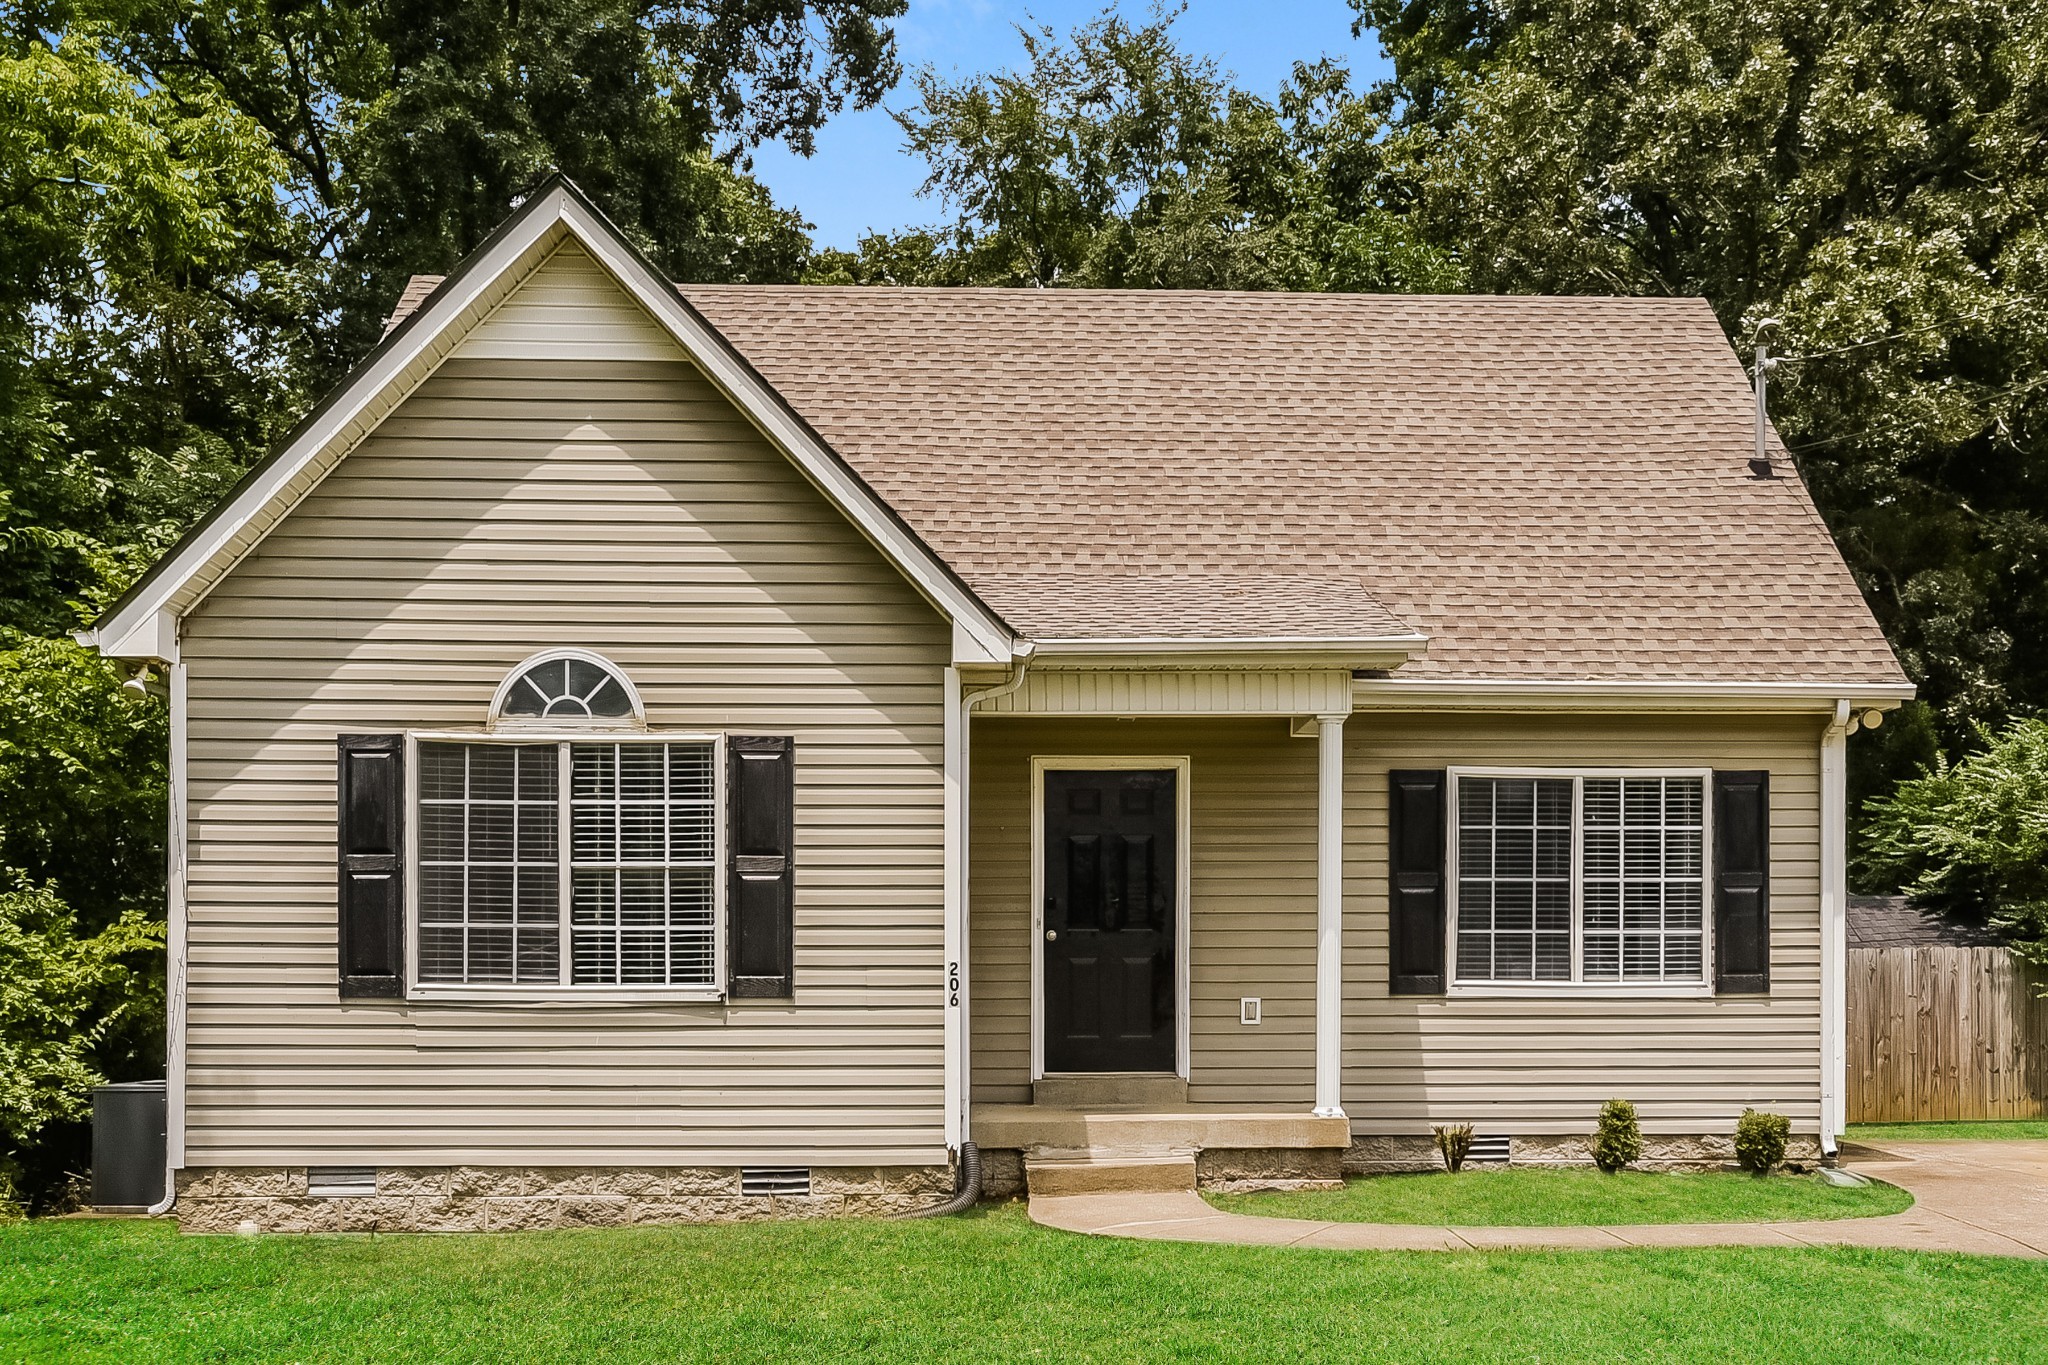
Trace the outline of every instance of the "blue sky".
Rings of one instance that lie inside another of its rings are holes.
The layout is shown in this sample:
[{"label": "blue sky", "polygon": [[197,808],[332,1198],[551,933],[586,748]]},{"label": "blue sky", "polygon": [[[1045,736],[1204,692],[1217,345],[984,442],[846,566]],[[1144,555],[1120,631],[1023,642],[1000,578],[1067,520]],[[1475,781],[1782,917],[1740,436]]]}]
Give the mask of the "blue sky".
[{"label": "blue sky", "polygon": [[[852,248],[863,231],[935,222],[943,216],[940,205],[915,195],[923,177],[922,164],[901,151],[902,134],[883,108],[839,115],[819,132],[815,156],[802,159],[777,144],[757,151],[755,171],[780,204],[800,210],[815,226],[817,245]],[[1174,27],[1184,48],[1211,55],[1247,89],[1271,95],[1296,60],[1328,55],[1344,61],[1365,82],[1387,73],[1374,36],[1354,40],[1349,29],[1355,12],[1342,0],[1191,0]],[[953,76],[1013,68],[1023,57],[1014,26],[1035,22],[1063,34],[1101,13],[1108,0],[1036,0],[1029,4],[989,0],[911,0],[907,15],[894,26],[907,77],[884,101],[885,107],[904,107],[912,99],[907,73],[927,64]],[[1149,12],[1142,0],[1118,6],[1135,20]]]}]

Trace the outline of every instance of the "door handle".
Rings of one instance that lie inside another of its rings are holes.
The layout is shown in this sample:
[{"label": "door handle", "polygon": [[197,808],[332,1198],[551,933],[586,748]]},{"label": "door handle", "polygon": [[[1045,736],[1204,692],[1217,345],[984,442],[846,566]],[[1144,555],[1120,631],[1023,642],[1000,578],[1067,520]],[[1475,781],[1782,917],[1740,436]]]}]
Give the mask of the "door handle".
[{"label": "door handle", "polygon": [[1049,942],[1057,940],[1058,935],[1056,930],[1048,929],[1045,934],[1045,938]]}]

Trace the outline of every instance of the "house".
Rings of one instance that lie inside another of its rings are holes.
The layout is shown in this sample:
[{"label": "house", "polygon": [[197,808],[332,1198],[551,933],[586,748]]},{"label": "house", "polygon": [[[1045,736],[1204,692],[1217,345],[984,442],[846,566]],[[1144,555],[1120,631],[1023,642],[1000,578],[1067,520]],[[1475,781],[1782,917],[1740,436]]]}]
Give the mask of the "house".
[{"label": "house", "polygon": [[964,1143],[977,1143],[991,1192],[1131,1178],[1278,1183],[1431,1162],[1431,1124],[1475,1122],[1485,1149],[1519,1160],[1580,1160],[1603,1099],[1636,1101],[1654,1160],[1718,1160],[1745,1105],[1787,1113],[1806,1153],[1841,1129],[1845,734],[1911,691],[1783,451],[1756,470],[1747,379],[1703,301],[673,286],[565,181],[534,194],[453,276],[421,282],[381,346],[87,637],[105,653],[167,674],[172,712],[170,1158],[185,1226],[464,1228],[898,1210],[945,1198]]}]

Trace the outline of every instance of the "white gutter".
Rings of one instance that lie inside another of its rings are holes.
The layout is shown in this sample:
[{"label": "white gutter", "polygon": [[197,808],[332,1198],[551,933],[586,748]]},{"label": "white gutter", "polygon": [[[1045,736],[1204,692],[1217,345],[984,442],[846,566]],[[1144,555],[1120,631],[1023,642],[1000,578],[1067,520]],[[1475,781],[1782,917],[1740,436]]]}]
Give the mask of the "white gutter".
[{"label": "white gutter", "polygon": [[1787,683],[1678,680],[1427,679],[1394,677],[1353,679],[1354,704],[1361,709],[1396,709],[1406,706],[1462,706],[1472,708],[1629,710],[1649,707],[1712,710],[1832,711],[1845,696],[1854,710],[1890,709],[1915,695],[1916,688],[1906,683]]},{"label": "white gutter", "polygon": [[1846,1119],[1846,739],[1852,715],[1852,702],[1841,698],[1822,734],[1820,746],[1820,934],[1820,1095],[1819,1140],[1824,1155],[1834,1154]]},{"label": "white gutter", "polygon": [[176,661],[167,665],[169,688],[169,775],[167,844],[166,1137],[165,1196],[146,1211],[153,1217],[167,1213],[176,1202],[176,1175],[185,1163],[186,1020],[188,968],[187,853],[188,773],[188,665]]},{"label": "white gutter", "polygon": [[1406,653],[1419,651],[1430,639],[1426,635],[1411,632],[1393,635],[1351,637],[1299,636],[1193,637],[1186,636],[1080,637],[1033,639],[1035,652],[1047,655],[1065,655],[1125,652],[1173,654],[1220,652],[1319,652],[1344,655],[1361,651]]},{"label": "white gutter", "polygon": [[972,709],[981,702],[1013,692],[1022,685],[1029,658],[1021,656],[1007,682],[962,695],[959,669],[949,666],[944,673],[947,701],[944,731],[944,840],[948,855],[945,862],[944,989],[945,1142],[956,1153],[969,1137],[971,1101],[969,930],[969,735]]}]

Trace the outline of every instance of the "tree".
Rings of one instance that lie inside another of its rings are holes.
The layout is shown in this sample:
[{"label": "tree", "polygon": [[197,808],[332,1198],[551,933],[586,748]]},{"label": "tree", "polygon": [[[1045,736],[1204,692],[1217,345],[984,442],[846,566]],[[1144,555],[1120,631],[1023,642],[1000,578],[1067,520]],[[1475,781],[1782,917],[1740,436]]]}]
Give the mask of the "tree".
[{"label": "tree", "polygon": [[78,936],[65,903],[46,888],[23,883],[0,891],[0,1215],[13,1206],[25,1165],[37,1160],[36,1139],[53,1124],[82,1118],[88,1112],[90,1088],[104,1079],[93,1058],[94,1047],[131,1015],[157,1006],[136,960],[153,956],[163,945],[163,927],[130,910],[93,936]]},{"label": "tree", "polygon": [[1863,0],[1820,8],[1787,0],[1353,0],[1395,59],[1395,81],[1379,103],[1399,113],[1387,150],[1395,200],[1421,239],[1454,252],[1476,290],[1704,295],[1738,344],[1771,318],[1773,350],[1794,356],[1773,380],[1774,417],[1888,635],[1927,701],[1857,751],[1857,791],[1872,792],[1939,749],[1957,752],[1978,724],[2048,704],[2048,314],[2038,304],[2048,286],[2048,6],[2041,0],[1969,0],[1942,6]]},{"label": "tree", "polygon": [[899,75],[887,19],[904,12],[905,0],[305,0],[78,0],[108,14],[128,32],[131,70],[153,86],[226,100],[260,125],[289,168],[288,196],[330,272],[319,308],[334,319],[328,374],[369,346],[409,273],[444,272],[470,251],[551,168],[569,174],[674,278],[710,281],[794,280],[809,250],[801,218],[776,206],[739,167],[746,148],[776,138],[808,152],[816,128],[839,107],[872,105]]},{"label": "tree", "polygon": [[951,82],[929,69],[916,75],[917,106],[899,116],[909,148],[931,167],[923,190],[956,212],[948,226],[866,238],[857,254],[828,253],[813,264],[814,281],[1122,287],[1297,289],[1453,288],[1456,277],[1445,256],[1411,239],[1402,222],[1376,205],[1382,125],[1350,91],[1347,73],[1329,63],[1299,64],[1275,102],[1232,89],[1214,62],[1181,51],[1170,30],[1177,11],[1155,11],[1148,22],[1133,24],[1111,10],[1062,40],[1049,29],[1021,30],[1026,69]]},{"label": "tree", "polygon": [[1932,769],[1873,802],[1860,860],[1869,879],[1901,886],[1916,903],[1945,915],[1997,924],[2012,934],[2017,952],[2048,964],[2048,720],[2032,718],[2017,721],[1997,733],[1979,730],[1980,749],[1953,763],[1940,756]]}]

